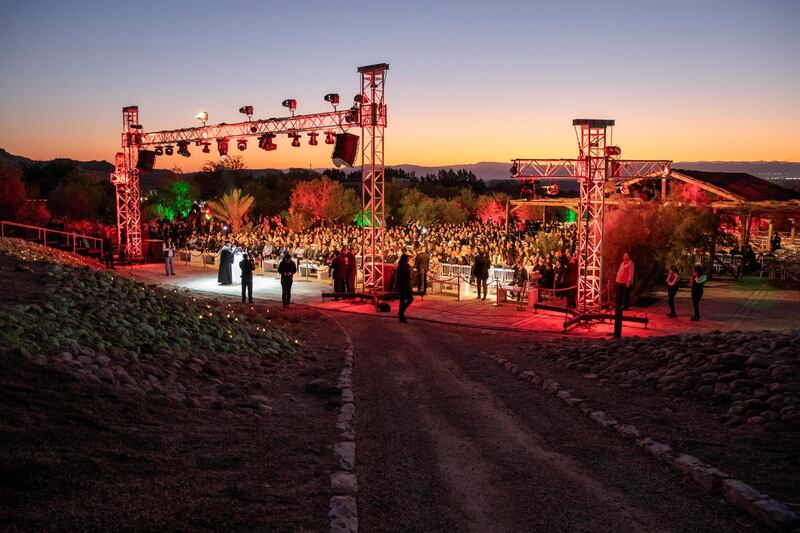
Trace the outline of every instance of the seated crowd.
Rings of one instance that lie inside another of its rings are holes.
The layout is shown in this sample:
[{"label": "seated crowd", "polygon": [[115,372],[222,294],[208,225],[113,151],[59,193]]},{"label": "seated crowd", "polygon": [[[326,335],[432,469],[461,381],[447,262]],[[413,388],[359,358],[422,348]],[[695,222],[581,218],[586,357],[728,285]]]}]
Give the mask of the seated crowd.
[{"label": "seated crowd", "polygon": [[[460,224],[439,224],[426,226],[410,221],[405,225],[387,228],[385,242],[385,261],[394,264],[404,251],[412,256],[424,251],[429,259],[429,271],[436,272],[439,264],[473,265],[480,249],[488,258],[490,266],[495,268],[524,269],[530,279],[535,279],[543,288],[556,288],[566,286],[576,277],[577,267],[574,257],[577,236],[575,224],[527,224],[507,233],[502,225],[486,224],[476,221]],[[288,229],[280,217],[265,217],[259,221],[247,223],[238,233],[231,235],[226,224],[211,220],[198,224],[186,219],[177,219],[171,222],[153,221],[149,223],[148,232],[151,238],[172,238],[178,248],[211,253],[217,252],[227,238],[259,260],[279,257],[286,251],[299,260],[328,263],[336,250],[352,249],[359,254],[361,228],[354,225],[317,226],[298,232]],[[542,250],[537,244],[536,236],[543,232],[550,235],[555,245],[552,250]]]}]

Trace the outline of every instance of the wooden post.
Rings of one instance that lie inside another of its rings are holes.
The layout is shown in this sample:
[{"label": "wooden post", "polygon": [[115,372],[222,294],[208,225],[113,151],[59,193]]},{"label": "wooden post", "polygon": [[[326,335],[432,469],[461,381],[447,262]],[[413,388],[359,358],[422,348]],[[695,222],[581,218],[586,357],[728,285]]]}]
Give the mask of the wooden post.
[{"label": "wooden post", "polygon": [[664,177],[661,180],[661,199],[662,205],[666,203],[667,197],[667,179],[668,178]]}]

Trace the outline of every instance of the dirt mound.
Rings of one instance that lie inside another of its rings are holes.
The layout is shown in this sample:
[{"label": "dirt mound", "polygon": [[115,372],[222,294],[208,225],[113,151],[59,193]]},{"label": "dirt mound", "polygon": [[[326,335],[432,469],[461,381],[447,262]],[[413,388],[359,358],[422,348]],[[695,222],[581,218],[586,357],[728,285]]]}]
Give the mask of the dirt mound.
[{"label": "dirt mound", "polygon": [[155,395],[171,402],[184,402],[190,405],[211,404],[222,407],[231,402],[250,404],[256,410],[265,409],[261,394],[252,394],[239,384],[224,381],[228,370],[245,368],[257,373],[268,372],[273,363],[294,353],[297,342],[264,318],[249,317],[228,305],[213,301],[202,302],[188,295],[154,286],[146,286],[92,267],[83,259],[28,243],[5,239],[0,254],[0,291],[11,296],[0,308],[0,353],[13,351],[40,365],[58,368],[80,378],[126,388],[135,394]]}]

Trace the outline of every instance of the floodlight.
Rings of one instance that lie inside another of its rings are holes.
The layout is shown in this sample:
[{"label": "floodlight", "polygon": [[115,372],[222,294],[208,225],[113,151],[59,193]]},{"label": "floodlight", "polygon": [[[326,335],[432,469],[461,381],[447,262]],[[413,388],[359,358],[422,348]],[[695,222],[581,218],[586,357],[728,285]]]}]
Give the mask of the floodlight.
[{"label": "floodlight", "polygon": [[228,152],[229,139],[227,137],[225,138],[217,139],[217,143],[218,151],[221,157],[226,157]]},{"label": "floodlight", "polygon": [[238,139],[237,142],[237,149],[240,151],[245,151],[247,147],[247,139]]},{"label": "floodlight", "polygon": [[167,146],[164,150],[166,155],[168,156],[172,156],[173,154],[173,147],[171,146]]},{"label": "floodlight", "polygon": [[324,101],[331,103],[335,110],[340,101],[340,99],[339,94],[335,93],[329,93],[324,96]]},{"label": "floodlight", "polygon": [[317,136],[318,138],[318,133],[316,132],[310,132],[312,133],[308,133],[309,139],[309,145],[314,146],[318,145]]},{"label": "floodlight", "polygon": [[178,143],[178,154],[183,156],[185,157],[189,157],[192,155],[191,154],[188,149],[188,141],[182,141]]},{"label": "floodlight", "polygon": [[239,108],[239,112],[246,115],[249,119],[251,118],[254,113],[254,109],[252,105],[247,105]]},{"label": "floodlight", "polygon": [[195,115],[195,119],[199,121],[205,126],[208,120],[208,113],[204,111],[202,111]]},{"label": "floodlight", "polygon": [[282,102],[282,106],[288,108],[293,116],[295,112],[297,105],[297,103],[295,99],[286,99]]},{"label": "floodlight", "polygon": [[159,146],[155,148],[155,153],[158,157],[159,156],[163,155],[164,151],[163,147]]},{"label": "floodlight", "polygon": [[300,142],[300,135],[296,133],[292,133],[288,135],[293,139],[293,140],[291,144],[293,147],[300,147],[301,143]]},{"label": "floodlight", "polygon": [[326,131],[325,132],[326,136],[325,143],[330,145],[335,143],[335,136],[333,131],[332,130],[328,130]]},{"label": "floodlight", "polygon": [[259,148],[260,148],[266,151],[272,151],[277,149],[277,145],[273,141],[276,135],[271,133],[267,133],[259,137]]}]

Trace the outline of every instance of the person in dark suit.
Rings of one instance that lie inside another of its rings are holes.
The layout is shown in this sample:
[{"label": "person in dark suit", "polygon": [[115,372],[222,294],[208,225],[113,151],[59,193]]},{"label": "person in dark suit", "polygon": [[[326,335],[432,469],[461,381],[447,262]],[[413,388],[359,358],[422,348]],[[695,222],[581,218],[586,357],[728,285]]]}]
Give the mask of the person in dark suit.
[{"label": "person in dark suit", "polygon": [[282,259],[278,266],[278,271],[280,275],[280,279],[282,291],[282,299],[283,307],[288,307],[291,299],[291,289],[293,281],[293,277],[297,270],[297,268],[293,260],[292,260],[290,252],[285,251]]},{"label": "person in dark suit", "polygon": [[255,269],[255,265],[253,260],[246,251],[243,255],[243,259],[238,263],[241,271],[242,287],[242,302],[249,301],[249,303],[253,303],[252,291],[253,293],[253,273]]},{"label": "person in dark suit", "polygon": [[573,309],[576,307],[578,276],[578,270],[577,257],[573,255],[567,262],[562,283],[564,287],[568,289],[566,292],[566,300],[568,308]]},{"label": "person in dark suit", "polygon": [[414,268],[417,273],[417,290],[425,295],[427,291],[427,274],[429,269],[430,257],[425,246],[422,246],[414,259]]},{"label": "person in dark suit", "polygon": [[219,253],[218,260],[219,258],[218,284],[225,285],[230,285],[233,283],[232,276],[232,266],[234,258],[234,253],[233,249],[230,245],[230,241],[226,240]]},{"label": "person in dark suit", "polygon": [[413,301],[412,280],[412,270],[409,261],[409,257],[404,250],[398,262],[396,273],[396,283],[399,296],[399,321],[406,324],[405,312]]},{"label": "person in dark suit", "polygon": [[347,293],[354,293],[356,290],[356,284],[357,270],[358,266],[354,246],[345,252],[344,256],[346,263],[346,285],[345,289]]},{"label": "person in dark suit", "polygon": [[339,299],[338,295],[345,292],[347,276],[347,264],[346,260],[339,250],[335,250],[333,259],[330,266],[332,276],[334,283],[334,293],[336,294],[335,301]]},{"label": "person in dark suit", "polygon": [[489,274],[490,261],[485,252],[485,248],[480,248],[478,253],[475,258],[472,270],[472,274],[476,281],[477,287],[477,299],[485,300],[488,292],[488,286],[487,282]]}]

